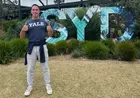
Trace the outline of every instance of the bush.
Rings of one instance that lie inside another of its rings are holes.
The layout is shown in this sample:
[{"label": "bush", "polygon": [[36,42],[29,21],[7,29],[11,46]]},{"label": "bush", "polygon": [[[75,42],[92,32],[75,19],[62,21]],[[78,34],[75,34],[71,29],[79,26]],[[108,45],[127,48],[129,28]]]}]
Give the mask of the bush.
[{"label": "bush", "polygon": [[109,40],[104,40],[101,42],[111,50],[115,51],[115,44],[112,39],[107,39]]},{"label": "bush", "polygon": [[132,43],[135,45],[136,51],[136,58],[139,59],[140,57],[140,40],[138,40]]},{"label": "bush", "polygon": [[116,44],[114,43],[112,39],[107,39],[109,40],[103,40],[102,42],[107,48],[108,46],[109,52],[109,58],[115,58],[116,53],[115,52],[115,48]]},{"label": "bush", "polygon": [[15,29],[17,25],[17,22],[19,21],[15,20],[12,20],[8,21],[4,21],[3,25],[3,29],[5,32],[10,28],[11,28]]},{"label": "bush", "polygon": [[84,46],[84,51],[87,57],[93,59],[106,59],[108,55],[109,50],[105,45],[100,42],[87,42]]},{"label": "bush", "polygon": [[124,42],[119,42],[121,43],[117,44],[116,48],[116,52],[119,58],[119,59],[127,61],[133,61],[135,59],[136,55],[136,49],[134,45],[130,42],[122,41]]},{"label": "bush", "polygon": [[80,41],[75,39],[69,39],[71,40],[67,40],[68,50],[69,54],[70,53],[74,50],[78,48],[79,48]]},{"label": "bush", "polygon": [[83,51],[79,49],[75,49],[72,53],[72,57],[75,58],[83,57],[84,56],[84,52]]},{"label": "bush", "polygon": [[50,43],[47,44],[48,52],[49,56],[55,56],[56,54],[56,48],[54,44],[48,44]]},{"label": "bush", "polygon": [[140,49],[140,40],[138,40],[134,42],[133,43],[137,49]]},{"label": "bush", "polygon": [[6,64],[10,62],[11,60],[11,56],[10,58],[11,54],[10,56],[11,49],[10,44],[6,41],[0,41],[0,64]]},{"label": "bush", "polygon": [[68,53],[68,45],[66,41],[65,40],[61,40],[57,42],[56,43],[56,50],[57,54],[64,54]]},{"label": "bush", "polygon": [[86,44],[90,41],[80,41],[78,49],[82,49],[83,51],[85,44]]},{"label": "bush", "polygon": [[12,49],[12,53],[13,57],[18,58],[19,57],[23,57],[25,54],[27,50],[27,40],[25,39],[14,39],[10,41],[10,44]]},{"label": "bush", "polygon": [[8,21],[4,21],[3,23],[3,27],[4,33],[0,36],[0,40],[11,40],[11,39],[19,37],[19,34],[21,29],[25,23],[26,20],[19,21],[15,20],[12,20]]},{"label": "bush", "polygon": [[8,28],[7,31],[6,31],[0,36],[0,40],[4,40],[8,41],[12,39],[17,37],[17,35],[15,34],[13,29],[12,28]]}]

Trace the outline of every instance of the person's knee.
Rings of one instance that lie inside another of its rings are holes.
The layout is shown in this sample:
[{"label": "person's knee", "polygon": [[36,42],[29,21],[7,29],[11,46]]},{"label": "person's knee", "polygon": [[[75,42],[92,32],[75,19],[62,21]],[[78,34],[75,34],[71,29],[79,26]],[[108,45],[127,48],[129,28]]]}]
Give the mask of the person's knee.
[{"label": "person's knee", "polygon": [[44,73],[49,72],[49,68],[47,67],[45,67],[44,69],[43,67],[43,71]]},{"label": "person's knee", "polygon": [[28,68],[27,73],[34,73],[34,68]]}]

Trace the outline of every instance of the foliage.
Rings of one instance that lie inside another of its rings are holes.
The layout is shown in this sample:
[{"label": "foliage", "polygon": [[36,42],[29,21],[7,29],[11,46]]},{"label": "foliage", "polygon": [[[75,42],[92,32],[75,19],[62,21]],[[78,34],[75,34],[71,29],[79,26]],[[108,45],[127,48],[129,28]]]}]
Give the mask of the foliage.
[{"label": "foliage", "polygon": [[16,37],[15,29],[17,25],[17,20],[13,20],[9,21],[4,21],[3,24],[3,34],[0,36],[0,40],[11,40],[11,39]]},{"label": "foliage", "polygon": [[[100,22],[99,19],[100,21],[99,17],[100,19],[99,14],[95,14],[90,20],[85,29],[85,39],[88,40],[99,40],[100,38]],[[82,19],[87,11],[87,8],[78,8],[76,11],[76,13],[80,20],[82,20]]]},{"label": "foliage", "polygon": [[69,39],[71,40],[67,40],[68,50],[69,54],[70,53],[74,50],[78,48],[79,48],[80,41],[75,39]]},{"label": "foliage", "polygon": [[17,24],[15,28],[14,29],[15,33],[14,31],[14,34],[19,37],[19,34],[21,30],[25,23],[26,23],[27,19],[23,19],[25,20],[17,21]]},{"label": "foliage", "polygon": [[108,55],[109,50],[105,45],[100,42],[87,42],[84,47],[84,51],[87,57],[93,59],[106,59]]},{"label": "foliage", "polygon": [[27,50],[27,40],[25,39],[12,39],[10,42],[11,47],[12,51],[11,49],[12,55],[12,56],[16,58],[21,57],[23,57],[25,54]]},{"label": "foliage", "polygon": [[65,40],[61,40],[57,42],[56,43],[56,48],[57,54],[64,54],[68,53],[68,45],[66,41]]},{"label": "foliage", "polygon": [[77,33],[76,29],[75,25],[74,25],[68,15],[66,13],[66,20],[57,20],[57,22],[58,22],[67,28],[68,34],[68,39],[75,38],[76,38],[77,34],[76,31]]},{"label": "foliage", "polygon": [[81,21],[83,17],[87,11],[87,8],[77,8],[75,14],[76,12],[76,14],[79,18]]},{"label": "foliage", "polygon": [[116,47],[115,41],[114,43],[112,39],[107,39],[109,40],[103,40],[102,42],[107,48],[108,46],[109,52],[109,56],[108,54],[109,58],[114,58],[116,54],[115,51],[115,45]]},{"label": "foliage", "polygon": [[10,56],[11,49],[10,44],[6,41],[0,41],[0,64],[5,64],[10,62],[11,60],[11,56],[10,58],[11,54]]},{"label": "foliage", "polygon": [[83,51],[80,49],[76,49],[71,53],[73,58],[77,58],[85,56],[84,55],[84,51]]},{"label": "foliage", "polygon": [[140,59],[140,40],[138,40],[132,43],[135,45],[136,51],[136,58],[139,59]]},{"label": "foliage", "polygon": [[140,31],[140,27],[139,29],[140,23],[140,19],[139,14],[140,16],[140,10],[139,9],[140,5],[139,0],[127,0],[127,3],[126,0],[115,0],[116,3],[114,3],[124,7],[130,12],[132,13],[135,19],[135,29],[134,30],[137,37],[140,38],[140,33],[139,35]]},{"label": "foliage", "polygon": [[99,14],[95,14],[91,19],[87,25],[85,29],[85,39],[88,40],[100,40],[100,18]]},{"label": "foliage", "polygon": [[123,42],[119,42],[121,43],[117,44],[116,48],[116,52],[119,58],[119,59],[129,61],[133,61],[135,59],[136,55],[136,49],[134,45],[130,42],[124,42],[126,41]]},{"label": "foliage", "polygon": [[112,39],[106,39],[108,40],[103,40],[102,43],[107,46],[110,50],[114,51],[115,49],[115,41],[114,43]]},{"label": "foliage", "polygon": [[55,56],[56,54],[56,48],[54,44],[51,44],[47,43],[48,52],[49,56]]},{"label": "foliage", "polygon": [[6,32],[8,29],[9,28],[15,29],[16,25],[17,27],[17,22],[19,21],[15,20],[11,20],[9,21],[4,21],[3,24],[3,30]]},{"label": "foliage", "polygon": [[19,35],[20,31],[26,20],[27,19],[25,19],[21,21],[15,20],[4,21],[3,26],[4,33],[0,36],[0,40],[11,40],[11,39],[19,37]]},{"label": "foliage", "polygon": [[14,30],[10,28],[7,28],[9,29],[0,36],[0,40],[7,40],[8,41],[12,39],[17,37],[15,33],[14,35]]}]

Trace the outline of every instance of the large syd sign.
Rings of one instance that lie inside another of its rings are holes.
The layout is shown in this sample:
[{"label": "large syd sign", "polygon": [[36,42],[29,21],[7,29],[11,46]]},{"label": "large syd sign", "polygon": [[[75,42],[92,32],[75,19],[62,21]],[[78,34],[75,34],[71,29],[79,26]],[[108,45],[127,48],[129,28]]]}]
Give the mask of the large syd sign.
[{"label": "large syd sign", "polygon": [[[81,41],[84,41],[85,39],[85,28],[89,22],[92,17],[97,13],[100,13],[100,22],[101,20],[100,29],[101,33],[100,34],[101,39],[106,40],[109,33],[109,14],[120,14],[124,19],[126,27],[122,35],[118,37],[114,38],[114,39],[119,41],[126,40],[130,40],[133,35],[134,21],[133,15],[129,12],[123,8],[117,7],[105,7],[93,6],[89,8],[86,13],[83,17],[82,20],[79,19],[75,12],[75,8],[67,8],[62,11],[58,9],[50,9],[45,11],[41,14],[41,18],[46,20],[49,15],[54,15],[58,17],[60,19],[66,19],[66,17],[65,13],[68,14],[68,15],[77,29],[77,39]],[[55,43],[60,40],[66,40],[68,36],[68,32],[66,28],[61,24],[57,23],[54,23],[53,28],[55,30],[59,32],[60,32],[60,36],[57,38],[49,37],[46,41],[46,42],[51,43]]]}]

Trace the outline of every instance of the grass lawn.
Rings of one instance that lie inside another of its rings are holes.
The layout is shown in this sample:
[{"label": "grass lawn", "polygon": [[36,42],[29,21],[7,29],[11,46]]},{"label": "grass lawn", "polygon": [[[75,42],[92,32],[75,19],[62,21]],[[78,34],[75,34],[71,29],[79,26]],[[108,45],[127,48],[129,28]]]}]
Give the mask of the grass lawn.
[{"label": "grass lawn", "polygon": [[[34,84],[32,95],[27,98],[140,98],[140,61],[130,62],[117,61],[109,60],[99,60],[77,59],[72,59],[70,56],[66,55],[67,56],[62,56],[50,57],[49,62],[50,69],[51,73],[51,82],[53,90],[53,94],[51,95],[47,95],[45,88],[41,67],[38,61],[35,69]],[[8,65],[0,65],[0,98],[24,98],[24,92],[26,89],[26,66],[24,66],[24,59],[19,59],[16,61]]]}]

